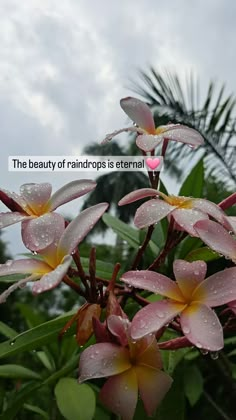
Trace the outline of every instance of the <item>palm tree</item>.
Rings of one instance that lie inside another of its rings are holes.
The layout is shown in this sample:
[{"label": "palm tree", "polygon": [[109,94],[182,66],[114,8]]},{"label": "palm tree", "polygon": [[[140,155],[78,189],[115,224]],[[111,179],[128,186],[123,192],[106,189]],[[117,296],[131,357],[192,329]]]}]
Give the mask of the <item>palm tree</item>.
[{"label": "palm tree", "polygon": [[[155,122],[157,126],[171,122],[185,124],[199,131],[205,139],[205,143],[202,147],[204,156],[206,175],[216,180],[221,186],[228,187],[230,190],[235,189],[236,181],[236,131],[235,127],[236,121],[233,115],[235,103],[235,95],[226,95],[224,86],[218,89],[214,83],[210,82],[204,99],[200,103],[199,82],[191,74],[187,81],[185,88],[177,75],[168,72],[163,76],[152,68],[147,72],[141,72],[141,81],[133,84],[133,90],[141,96],[150,106],[153,110]],[[169,157],[170,167],[178,156],[178,161],[189,154],[189,148],[181,145],[171,141],[168,147],[168,153],[165,159]]]}]

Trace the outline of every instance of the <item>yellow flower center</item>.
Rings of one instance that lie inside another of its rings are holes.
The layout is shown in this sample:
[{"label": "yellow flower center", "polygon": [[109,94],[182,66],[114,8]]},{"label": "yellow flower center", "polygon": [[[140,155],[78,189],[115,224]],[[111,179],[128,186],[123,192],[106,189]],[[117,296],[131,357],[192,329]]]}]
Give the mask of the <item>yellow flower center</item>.
[{"label": "yellow flower center", "polygon": [[188,197],[181,196],[177,196],[171,195],[168,196],[163,193],[159,192],[159,195],[169,204],[180,208],[191,209],[193,208],[193,199]]}]

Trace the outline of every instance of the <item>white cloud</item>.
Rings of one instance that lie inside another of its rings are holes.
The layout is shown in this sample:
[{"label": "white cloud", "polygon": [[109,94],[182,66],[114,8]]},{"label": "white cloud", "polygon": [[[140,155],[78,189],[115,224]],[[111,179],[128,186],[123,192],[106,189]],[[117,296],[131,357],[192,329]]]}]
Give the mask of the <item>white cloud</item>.
[{"label": "white cloud", "polygon": [[85,145],[103,138],[106,133],[123,126],[127,120],[119,105],[119,98],[130,94],[131,80],[138,80],[138,70],[147,70],[151,64],[159,71],[166,68],[176,71],[184,81],[186,72],[192,69],[200,75],[203,91],[211,77],[227,82],[229,89],[235,89],[235,58],[233,41],[236,34],[234,15],[236,5],[231,0],[229,8],[224,0],[201,0],[197,2],[182,0],[159,2],[155,0],[122,0],[118,2],[78,0],[59,1],[55,0],[2,0],[0,4],[1,23],[0,30],[0,116],[1,138],[0,174],[5,187],[16,191],[21,183],[32,181],[39,182],[47,179],[52,182],[55,188],[78,176],[68,175],[38,174],[7,174],[7,159],[9,154],[68,155],[81,151]]}]

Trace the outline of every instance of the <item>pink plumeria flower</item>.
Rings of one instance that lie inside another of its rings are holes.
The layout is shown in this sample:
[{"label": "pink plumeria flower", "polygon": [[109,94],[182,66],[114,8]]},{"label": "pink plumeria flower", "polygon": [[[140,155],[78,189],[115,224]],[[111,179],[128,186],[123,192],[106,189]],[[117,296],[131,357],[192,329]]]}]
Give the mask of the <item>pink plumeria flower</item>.
[{"label": "pink plumeria flower", "polygon": [[174,319],[180,313],[180,323],[184,334],[191,343],[198,347],[212,351],[217,351],[223,348],[223,331],[219,320],[215,312],[210,308],[228,303],[236,298],[236,268],[230,268],[217,273],[205,279],[207,264],[203,261],[198,261],[190,263],[183,260],[175,260],[173,268],[176,282],[161,274],[150,271],[131,271],[123,274],[121,280],[130,285],[135,287],[144,289],[164,296],[168,299],[149,304],[138,312],[133,319],[131,329],[131,335],[133,339],[139,339],[147,334],[155,332]]},{"label": "pink plumeria flower", "polygon": [[19,274],[30,274],[30,276],[15,283],[0,295],[0,303],[4,302],[10,293],[19,287],[23,286],[28,282],[35,281],[32,290],[34,294],[38,294],[56,287],[60,283],[67,272],[72,260],[72,254],[77,246],[94,226],[101,217],[108,207],[108,203],[101,203],[83,211],[65,228],[64,220],[56,213],[53,221],[54,233],[54,237],[55,241],[45,249],[39,252],[42,259],[23,259],[15,261],[10,260],[4,264],[0,264],[0,276]]},{"label": "pink plumeria flower", "polygon": [[[118,205],[124,205],[129,204],[137,200],[148,197],[155,197],[155,198],[148,201],[143,204],[137,209],[134,220],[134,224],[139,228],[143,228],[155,224],[167,216],[172,216],[175,222],[175,228],[186,231],[192,236],[198,236],[194,228],[194,225],[198,220],[209,219],[209,216],[215,219],[225,226],[230,227],[230,225],[224,212],[215,204],[205,199],[186,197],[176,196],[172,195],[168,196],[161,192],[151,188],[144,188],[128,194],[119,201]],[[163,200],[156,197],[161,196]]]},{"label": "pink plumeria flower", "polygon": [[[224,227],[217,223],[209,220],[203,220],[198,222],[194,226],[194,228],[198,234],[201,240],[207,244],[211,249],[226,257],[230,259],[236,264],[236,241]],[[232,232],[235,227],[233,227],[232,221],[231,219]],[[230,218],[227,219],[230,220]]]},{"label": "pink plumeria flower", "polygon": [[106,143],[112,139],[115,136],[123,132],[136,132],[138,135],[136,142],[137,146],[142,150],[146,152],[151,151],[165,139],[185,143],[192,147],[196,147],[204,143],[204,139],[196,130],[180,124],[171,124],[160,126],[156,128],[152,113],[147,104],[137,98],[127,97],[120,100],[121,107],[136,126],[133,126],[121,129],[107,135],[102,143]]},{"label": "pink plumeria flower", "polygon": [[107,318],[107,324],[109,331],[117,342],[107,342],[95,344],[85,349],[80,358],[79,375],[79,382],[81,382],[95,378],[110,377],[100,391],[100,398],[104,405],[113,412],[124,420],[131,420],[134,415],[139,393],[144,404],[145,410],[148,416],[153,414],[157,406],[163,398],[169,389],[172,383],[172,379],[165,373],[161,371],[162,365],[160,354],[155,337],[151,335],[136,342],[131,340],[129,330],[131,325],[127,320],[115,315],[112,315]]},{"label": "pink plumeria flower", "polygon": [[[51,195],[52,188],[51,184],[47,183],[36,184],[36,183],[25,184],[20,187],[20,195],[1,189],[0,192],[0,199],[12,212],[0,213],[0,229],[18,222],[22,222],[22,239],[26,247],[36,251],[44,248],[54,241],[54,236],[53,221],[55,213],[52,213],[56,208],[85,194],[91,191],[96,187],[96,183],[93,181],[84,179],[70,182]],[[48,227],[47,233],[43,236],[39,235],[35,244],[31,238],[31,230],[36,228],[43,231],[45,223],[45,215],[48,217],[46,222]],[[48,222],[50,218],[52,221],[51,228]]]}]

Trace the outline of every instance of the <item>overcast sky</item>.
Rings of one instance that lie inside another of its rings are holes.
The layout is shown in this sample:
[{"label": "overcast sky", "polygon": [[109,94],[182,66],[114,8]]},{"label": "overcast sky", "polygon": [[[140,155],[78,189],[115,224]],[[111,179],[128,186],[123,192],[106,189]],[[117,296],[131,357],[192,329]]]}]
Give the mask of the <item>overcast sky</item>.
[{"label": "overcast sky", "polygon": [[[125,115],[119,107],[119,98],[132,94],[130,88],[130,80],[138,80],[138,70],[148,70],[150,64],[159,71],[166,69],[174,70],[182,77],[192,69],[199,77],[203,92],[210,79],[225,82],[228,90],[236,93],[235,78],[236,2],[232,0],[178,0],[174,1],[142,0],[122,0],[118,1],[104,0],[95,1],[83,0],[0,0],[0,122],[1,142],[0,165],[1,187],[17,192],[20,185],[26,182],[52,182],[54,190],[73,179],[84,178],[85,174],[77,173],[49,174],[41,173],[8,173],[8,155],[79,155],[84,146],[94,141],[99,142],[107,132],[124,126],[127,122]],[[20,226],[6,228],[3,238],[9,242],[9,250],[13,253],[25,251],[20,242]],[[64,207],[64,212],[76,215],[81,203],[78,199],[72,206]],[[4,206],[0,204],[0,211],[5,211]]]}]

